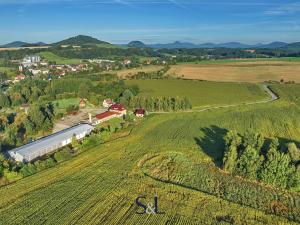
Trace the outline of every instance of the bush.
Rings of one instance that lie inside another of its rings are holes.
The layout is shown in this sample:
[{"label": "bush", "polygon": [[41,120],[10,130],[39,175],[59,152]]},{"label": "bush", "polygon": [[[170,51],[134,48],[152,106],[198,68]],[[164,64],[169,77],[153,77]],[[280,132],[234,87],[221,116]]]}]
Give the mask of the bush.
[{"label": "bush", "polygon": [[30,163],[27,163],[29,164],[25,164],[20,170],[20,172],[24,178],[25,177],[35,174],[38,171],[35,165]]},{"label": "bush", "polygon": [[68,160],[73,157],[72,156],[72,155],[69,148],[67,147],[60,151],[55,153],[54,155],[54,159],[58,162],[60,162]]}]

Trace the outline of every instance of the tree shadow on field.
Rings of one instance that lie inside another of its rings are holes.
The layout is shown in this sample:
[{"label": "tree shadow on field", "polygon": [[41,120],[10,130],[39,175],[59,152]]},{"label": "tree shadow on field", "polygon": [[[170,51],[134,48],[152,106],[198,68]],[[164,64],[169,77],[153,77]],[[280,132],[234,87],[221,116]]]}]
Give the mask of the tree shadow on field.
[{"label": "tree shadow on field", "polygon": [[222,164],[222,160],[225,147],[224,136],[227,134],[228,130],[226,129],[221,128],[217,126],[210,126],[212,127],[205,128],[201,128],[200,131],[204,133],[204,137],[202,138],[197,138],[196,136],[195,140],[197,144],[203,152],[205,152],[208,156],[212,158],[216,166],[220,167]]}]

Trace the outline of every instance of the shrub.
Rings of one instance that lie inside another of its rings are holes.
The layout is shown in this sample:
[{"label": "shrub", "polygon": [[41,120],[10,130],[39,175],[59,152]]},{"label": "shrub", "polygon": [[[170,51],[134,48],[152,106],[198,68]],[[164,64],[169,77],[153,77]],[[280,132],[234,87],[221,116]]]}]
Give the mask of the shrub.
[{"label": "shrub", "polygon": [[72,155],[69,148],[67,147],[60,151],[55,153],[54,155],[54,159],[58,162],[60,162],[68,160],[73,157],[72,156]]}]

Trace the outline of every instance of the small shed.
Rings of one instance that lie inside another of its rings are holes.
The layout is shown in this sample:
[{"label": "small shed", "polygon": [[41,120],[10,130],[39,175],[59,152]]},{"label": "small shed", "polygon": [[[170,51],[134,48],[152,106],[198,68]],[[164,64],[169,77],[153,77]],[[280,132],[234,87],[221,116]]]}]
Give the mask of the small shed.
[{"label": "small shed", "polygon": [[141,109],[136,109],[134,113],[136,116],[137,117],[144,117],[146,113],[145,109],[139,108]]}]

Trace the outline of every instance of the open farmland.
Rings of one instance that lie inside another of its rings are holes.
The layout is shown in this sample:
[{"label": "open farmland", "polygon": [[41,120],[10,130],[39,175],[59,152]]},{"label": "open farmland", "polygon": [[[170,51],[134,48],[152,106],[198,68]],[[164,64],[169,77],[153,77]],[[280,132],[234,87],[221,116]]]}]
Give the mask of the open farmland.
[{"label": "open farmland", "polygon": [[54,54],[54,53],[46,51],[45,52],[41,52],[40,55],[49,61],[54,61],[58,64],[80,64],[81,62],[81,60],[79,59],[70,59],[64,58]]},{"label": "open farmland", "polygon": [[212,61],[212,63],[187,64],[173,65],[167,74],[177,77],[184,77],[190,79],[207,80],[212,81],[235,82],[252,82],[252,83],[268,81],[271,80],[276,81],[280,81],[282,78],[286,81],[291,81],[300,82],[300,61],[290,59],[290,61],[284,60],[280,61],[270,60],[265,61],[261,60],[253,61],[240,61],[234,62],[234,60],[220,61]]},{"label": "open farmland", "polygon": [[120,77],[124,77],[134,75],[140,72],[146,72],[144,73],[155,72],[160,70],[164,67],[162,66],[144,66],[140,68],[126,69],[125,69],[118,71],[111,71],[116,74]]},{"label": "open farmland", "polygon": [[[164,224],[168,221],[172,224],[198,224],[203,223],[214,224],[230,220],[235,224],[293,224],[283,218],[266,214],[260,211],[226,201],[216,197],[197,191],[153,180],[142,173],[138,165],[146,155],[167,152],[177,152],[188,156],[198,162],[210,162],[220,160],[220,150],[223,144],[221,140],[226,130],[235,129],[241,133],[249,129],[260,131],[267,137],[277,136],[286,139],[300,141],[300,119],[300,112],[298,107],[287,105],[280,101],[275,103],[247,106],[201,113],[158,115],[148,117],[144,122],[134,129],[130,136],[91,149],[71,160],[5,187],[0,188],[1,197],[0,202],[1,224],[72,224]],[[166,213],[161,215],[140,215],[136,214],[137,207],[134,202],[138,196],[143,195],[148,197],[147,201],[152,201],[154,194],[158,194],[160,210]]]},{"label": "open farmland", "polygon": [[255,84],[222,83],[213,82],[209,82],[186,80],[129,80],[125,82],[129,85],[138,85],[140,89],[140,95],[147,96],[178,97],[187,97],[191,102],[194,108],[210,106],[215,105],[222,105],[240,103],[256,101],[266,99],[268,99],[268,95],[266,95],[260,86]]}]

